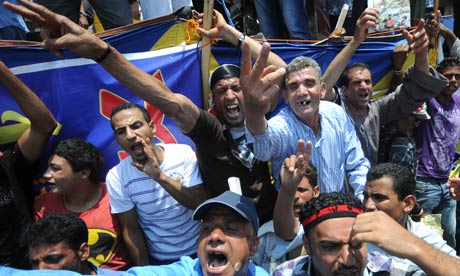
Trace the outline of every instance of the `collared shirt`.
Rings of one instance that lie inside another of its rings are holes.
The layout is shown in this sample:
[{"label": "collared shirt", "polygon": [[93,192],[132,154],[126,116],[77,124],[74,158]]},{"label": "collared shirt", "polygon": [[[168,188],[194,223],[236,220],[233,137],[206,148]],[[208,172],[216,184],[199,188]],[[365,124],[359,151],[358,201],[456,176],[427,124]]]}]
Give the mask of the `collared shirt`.
[{"label": "collared shirt", "polygon": [[[312,260],[310,256],[301,256],[297,258],[286,262],[277,267],[272,274],[272,276],[308,276],[312,275]],[[363,272],[363,276],[384,275],[406,275],[404,274],[392,274],[391,265],[391,259],[388,258],[377,253],[371,252],[373,253],[368,254],[368,262]]]},{"label": "collared shirt", "polygon": [[272,160],[273,174],[276,181],[275,186],[279,190],[280,185],[279,176],[282,164],[285,158],[297,152],[297,140],[312,141],[312,153],[309,160],[316,168],[318,172],[318,181],[321,192],[346,192],[345,177],[348,176],[348,181],[352,186],[357,197],[362,199],[366,176],[370,166],[369,161],[365,158],[353,125],[343,109],[339,106],[331,102],[321,101],[319,106],[320,130],[317,136],[312,129],[298,119],[289,106],[285,107],[276,115],[268,121],[268,129],[262,134],[253,136],[247,131],[248,142],[253,147],[253,151],[257,158],[264,161]]}]

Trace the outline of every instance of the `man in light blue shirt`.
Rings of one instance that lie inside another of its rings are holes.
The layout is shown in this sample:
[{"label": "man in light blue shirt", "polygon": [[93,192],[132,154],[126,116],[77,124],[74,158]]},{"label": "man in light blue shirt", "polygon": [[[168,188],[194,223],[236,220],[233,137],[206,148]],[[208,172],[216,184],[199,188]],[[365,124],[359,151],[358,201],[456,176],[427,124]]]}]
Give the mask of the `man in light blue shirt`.
[{"label": "man in light blue shirt", "polygon": [[[248,142],[252,144],[254,153],[258,159],[265,161],[272,160],[273,174],[276,180],[275,186],[279,189],[279,175],[284,158],[297,152],[297,141],[301,139],[312,143],[312,150],[310,161],[318,170],[318,181],[321,192],[349,192],[349,187],[345,184],[346,178],[353,189],[356,196],[361,200],[367,172],[370,166],[369,161],[365,158],[353,125],[343,109],[332,103],[320,100],[327,89],[321,79],[321,70],[317,62],[307,57],[297,57],[287,66],[283,96],[288,105],[267,122],[263,113],[270,108],[270,97],[279,87],[272,85],[274,78],[279,78],[282,73],[280,70],[268,75],[264,72],[266,55],[261,53],[260,57],[252,69],[249,65],[248,54],[246,49],[242,64],[242,82],[245,99],[246,117],[246,125],[248,132]],[[269,50],[268,44],[262,51]]]},{"label": "man in light blue shirt", "polygon": [[[440,235],[430,228],[422,223],[413,221],[409,215],[414,207],[416,200],[415,196],[416,182],[413,174],[409,168],[393,163],[381,163],[371,168],[367,176],[367,181],[364,194],[364,204],[367,212],[380,211],[384,212],[413,234],[439,250],[455,257],[457,252],[451,247],[447,243]],[[383,254],[391,257],[393,266],[407,271],[408,267],[412,267],[413,271],[418,271],[421,269],[411,261],[403,258],[398,258],[393,256],[372,244],[368,242],[368,251],[378,251]],[[423,213],[422,209],[419,213]]]}]

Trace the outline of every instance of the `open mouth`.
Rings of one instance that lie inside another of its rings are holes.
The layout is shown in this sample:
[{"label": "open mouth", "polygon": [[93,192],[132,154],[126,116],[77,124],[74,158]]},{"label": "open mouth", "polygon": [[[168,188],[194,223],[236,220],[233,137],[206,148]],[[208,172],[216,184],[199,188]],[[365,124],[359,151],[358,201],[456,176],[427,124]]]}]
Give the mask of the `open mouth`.
[{"label": "open mouth", "polygon": [[222,252],[216,251],[208,251],[207,256],[208,261],[207,266],[208,264],[208,270],[215,272],[223,270],[227,266],[228,262],[227,256]]},{"label": "open mouth", "polygon": [[308,106],[311,102],[311,100],[303,100],[305,101],[300,101],[295,104],[299,107],[304,107]]},{"label": "open mouth", "polygon": [[227,113],[231,114],[235,114],[240,112],[240,108],[239,105],[233,104],[231,105],[226,106],[226,109]]},{"label": "open mouth", "polygon": [[131,151],[134,153],[139,155],[144,153],[144,149],[142,143],[140,142],[136,142],[131,145]]},{"label": "open mouth", "polygon": [[369,92],[365,91],[367,92],[362,92],[358,94],[359,98],[362,100],[367,100],[369,96]]}]

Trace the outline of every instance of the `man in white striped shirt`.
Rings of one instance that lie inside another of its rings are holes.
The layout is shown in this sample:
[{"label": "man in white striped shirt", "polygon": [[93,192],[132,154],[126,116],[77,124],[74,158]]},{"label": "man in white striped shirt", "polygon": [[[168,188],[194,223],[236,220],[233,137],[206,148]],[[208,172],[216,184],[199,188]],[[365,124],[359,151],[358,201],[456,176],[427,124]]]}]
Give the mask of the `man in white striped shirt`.
[{"label": "man in white striped shirt", "polygon": [[193,210],[207,198],[207,194],[203,187],[194,151],[188,145],[172,144],[155,144],[153,140],[155,133],[155,126],[148,113],[143,106],[130,103],[124,103],[114,108],[111,117],[111,123],[117,142],[130,156],[122,161],[108,172],[106,179],[112,213],[118,214],[123,230],[123,237],[133,259],[137,265],[156,264],[168,264],[180,259],[181,255],[195,257],[199,230],[199,222],[192,220]]}]

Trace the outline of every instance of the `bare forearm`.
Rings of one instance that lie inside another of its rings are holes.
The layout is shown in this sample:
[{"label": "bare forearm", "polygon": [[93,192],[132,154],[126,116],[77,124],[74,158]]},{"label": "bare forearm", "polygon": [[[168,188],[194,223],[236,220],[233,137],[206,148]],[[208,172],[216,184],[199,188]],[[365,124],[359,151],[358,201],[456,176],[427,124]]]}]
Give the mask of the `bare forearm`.
[{"label": "bare forearm", "polygon": [[440,29],[440,35],[444,37],[446,41],[448,49],[450,50],[452,47],[452,46],[456,39],[457,38],[455,34],[446,27]]},{"label": "bare forearm", "polygon": [[50,135],[57,125],[57,123],[55,119],[43,102],[39,99],[37,95],[33,92],[20,80],[7,68],[3,62],[0,62],[0,81],[2,84],[13,97],[27,118],[31,121],[31,125],[37,132],[41,132],[45,135]]},{"label": "bare forearm", "polygon": [[294,215],[293,204],[294,204],[295,190],[293,191],[281,187],[279,192],[275,206],[273,215],[273,219],[275,234],[281,238],[285,240],[290,240],[294,239],[297,233],[298,227],[297,219]]},{"label": "bare forearm", "polygon": [[175,200],[185,207],[192,210],[202,203],[207,199],[208,199],[208,195],[202,184],[197,185],[190,187],[186,187],[182,185],[178,182],[162,174],[160,178],[155,180],[175,199]]},{"label": "bare forearm", "polygon": [[332,61],[327,68],[325,74],[324,72],[323,81],[325,82],[327,91],[324,99],[329,101],[333,100],[336,96],[335,92],[333,88],[336,83],[341,76],[344,70],[353,56],[359,46],[362,43],[353,39],[341,50],[341,51]]},{"label": "bare forearm", "polygon": [[404,244],[406,244],[400,248],[406,247],[406,250],[402,249],[401,254],[393,254],[396,256],[409,259],[419,266],[427,275],[434,276],[455,276],[459,275],[460,265],[460,260],[445,253],[437,249],[431,245],[420,239],[412,235]]},{"label": "bare forearm", "polygon": [[155,106],[167,116],[171,118],[180,128],[184,132],[189,132],[193,127],[199,114],[199,108],[190,100],[182,95],[174,93],[160,81],[140,69],[129,61],[115,49],[112,49],[112,53],[101,63],[102,67],[122,84],[139,97],[149,103]]},{"label": "bare forearm", "polygon": [[[230,43],[236,47],[238,46],[239,42],[239,38],[242,33],[229,25],[225,25],[225,30],[224,37],[222,37],[226,42]],[[246,36],[244,40],[248,42],[251,52],[252,60],[256,60],[260,53],[262,46],[259,42],[253,39],[248,36]],[[268,59],[268,64],[276,66],[278,68],[282,67],[286,67],[286,63],[277,55],[271,52]]]},{"label": "bare forearm", "polygon": [[136,266],[140,266],[149,265],[149,260],[148,253],[143,234],[140,229],[132,231],[133,232],[123,229],[123,237],[128,250],[130,255]]}]

